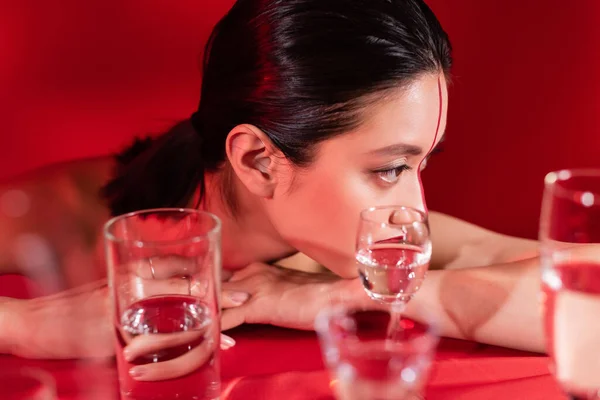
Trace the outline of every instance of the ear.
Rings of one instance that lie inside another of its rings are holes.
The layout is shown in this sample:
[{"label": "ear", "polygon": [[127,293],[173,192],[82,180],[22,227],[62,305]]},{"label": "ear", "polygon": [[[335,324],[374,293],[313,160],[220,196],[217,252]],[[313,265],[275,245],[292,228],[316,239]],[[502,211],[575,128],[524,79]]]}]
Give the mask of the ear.
[{"label": "ear", "polygon": [[286,160],[281,152],[272,143],[266,134],[254,126],[245,124],[236,126],[228,135],[226,142],[226,152],[230,163],[237,176],[250,192],[258,196],[266,198],[272,198],[277,187],[280,169],[282,168],[282,160]]}]

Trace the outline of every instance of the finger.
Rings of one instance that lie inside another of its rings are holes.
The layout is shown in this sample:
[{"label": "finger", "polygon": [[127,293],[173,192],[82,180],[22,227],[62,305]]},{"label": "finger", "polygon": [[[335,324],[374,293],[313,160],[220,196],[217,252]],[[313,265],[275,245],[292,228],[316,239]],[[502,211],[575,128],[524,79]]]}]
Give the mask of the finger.
[{"label": "finger", "polygon": [[272,269],[274,267],[261,263],[253,263],[243,268],[235,271],[232,276],[228,280],[228,282],[236,282],[244,280],[252,276],[259,275],[266,270]]},{"label": "finger", "polygon": [[250,296],[247,292],[239,291],[223,290],[221,298],[221,308],[229,308],[238,307],[243,304],[249,299]]},{"label": "finger", "polygon": [[179,332],[164,334],[145,334],[137,336],[130,341],[123,351],[123,354],[126,360],[130,362],[135,360],[139,357],[149,354],[155,353],[161,350],[178,346],[190,343],[196,340],[202,336],[204,332],[199,330],[191,330],[189,331]]},{"label": "finger", "polygon": [[224,331],[236,327],[245,323],[245,306],[223,310],[221,320],[221,329]]},{"label": "finger", "polygon": [[130,270],[137,276],[143,279],[167,279],[174,276],[190,276],[195,274],[197,270],[197,264],[196,259],[192,258],[183,257],[175,255],[167,255],[169,256],[151,257],[135,261],[130,264]]},{"label": "finger", "polygon": [[194,371],[202,366],[210,360],[215,354],[215,342],[211,339],[207,339],[194,348],[190,351],[179,357],[166,361],[142,365],[131,368],[129,372],[132,378],[138,381],[155,381],[171,379],[186,375]]},{"label": "finger", "polygon": [[[151,257],[134,261],[130,263],[128,267],[131,272],[129,279],[130,289],[134,296],[140,298],[163,294],[179,294],[188,295],[194,289],[197,291],[204,288],[205,283],[189,277],[194,277],[197,271],[197,264],[195,259],[172,255],[161,257]],[[194,284],[198,288],[191,288]]]},{"label": "finger", "polygon": [[188,279],[180,278],[173,278],[161,280],[140,280],[140,278],[134,277],[131,282],[131,291],[136,298],[145,298],[153,296],[169,294],[192,295],[200,297],[198,294],[203,294],[207,291],[202,292],[200,289],[201,287],[192,283]]},{"label": "finger", "polygon": [[227,350],[234,346],[235,346],[236,343],[234,339],[229,336],[222,334],[221,335],[221,341],[220,346],[221,350]]},{"label": "finger", "polygon": [[251,294],[257,291],[259,289],[254,285],[253,287],[253,280],[249,279],[241,279],[239,280],[223,282],[221,284],[221,288],[222,292],[240,292],[247,293]]},{"label": "finger", "polygon": [[138,298],[147,297],[164,294],[176,294],[191,295],[197,297],[204,297],[208,295],[211,288],[211,279],[205,274],[197,274],[198,270],[197,259],[182,257],[174,255],[160,257],[152,257],[132,262],[129,266],[131,272],[130,279],[131,292]]},{"label": "finger", "polygon": [[238,307],[243,304],[247,302],[251,296],[252,291],[249,289],[253,289],[248,285],[248,281],[239,280],[235,281],[222,282],[221,287],[221,294],[222,308],[229,308]]}]

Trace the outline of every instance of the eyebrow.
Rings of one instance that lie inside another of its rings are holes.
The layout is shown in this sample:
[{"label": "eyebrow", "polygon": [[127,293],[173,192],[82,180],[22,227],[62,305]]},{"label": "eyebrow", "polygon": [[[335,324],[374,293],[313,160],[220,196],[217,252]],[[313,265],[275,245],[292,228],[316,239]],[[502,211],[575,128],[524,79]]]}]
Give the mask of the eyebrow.
[{"label": "eyebrow", "polygon": [[386,146],[369,152],[370,155],[381,156],[391,156],[408,155],[417,156],[421,155],[423,151],[421,147],[401,143]]},{"label": "eyebrow", "polygon": [[[418,146],[401,143],[386,146],[369,152],[370,155],[381,156],[381,157],[388,156],[398,156],[402,155],[419,156],[423,153],[423,149]],[[446,137],[445,131],[441,138],[435,146],[431,149],[431,153],[432,152],[443,143]]]}]

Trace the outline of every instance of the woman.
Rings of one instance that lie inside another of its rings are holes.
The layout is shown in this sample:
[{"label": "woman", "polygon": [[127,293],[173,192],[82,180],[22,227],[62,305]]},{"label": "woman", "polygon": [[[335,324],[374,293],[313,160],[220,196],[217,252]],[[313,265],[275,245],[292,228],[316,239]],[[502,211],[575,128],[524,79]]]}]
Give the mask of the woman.
[{"label": "woman", "polygon": [[[100,182],[108,177],[109,163],[95,160],[73,172],[57,174],[55,184],[64,186],[59,197],[69,201],[60,219],[77,222],[78,228],[97,233],[106,217],[140,209],[177,206],[198,207],[218,215],[223,221],[223,263],[232,276],[223,285],[223,330],[245,322],[270,324],[310,330],[316,312],[336,297],[361,306],[372,307],[358,281],[352,252],[359,211],[373,205],[402,204],[426,210],[420,173],[444,135],[448,105],[447,84],[451,61],[449,40],[430,9],[420,0],[238,0],[229,13],[217,24],[206,47],[200,105],[189,121],[181,123],[155,141],[140,141],[117,158],[116,173],[103,190],[108,210],[92,199]],[[543,346],[537,299],[536,243],[497,234],[431,211],[430,218],[434,249],[431,268],[444,269],[430,272],[414,303],[422,303],[438,314],[445,335],[542,352]],[[30,357],[67,357],[111,354],[111,327],[106,324],[105,289],[101,283],[68,292],[27,302],[5,300],[0,317],[0,350]],[[90,272],[98,263],[97,240],[56,250],[69,284],[88,280],[92,273],[81,279],[84,263]],[[293,269],[282,269],[272,264],[295,253]],[[304,273],[312,259],[332,272]],[[145,369],[139,379],[157,379],[156,370]],[[83,330],[94,338],[92,346],[78,339]],[[20,220],[12,223],[13,238],[26,222]],[[39,186],[29,181],[22,190],[35,192]],[[47,209],[50,196],[45,196],[44,212],[55,215]]]}]

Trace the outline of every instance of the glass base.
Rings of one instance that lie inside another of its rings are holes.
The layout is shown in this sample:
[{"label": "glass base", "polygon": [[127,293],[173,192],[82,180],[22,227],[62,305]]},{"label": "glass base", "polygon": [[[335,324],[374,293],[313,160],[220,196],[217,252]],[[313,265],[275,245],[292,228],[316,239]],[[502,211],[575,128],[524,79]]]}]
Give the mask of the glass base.
[{"label": "glass base", "polygon": [[401,295],[403,294],[395,295],[384,295],[376,293],[366,290],[370,298],[379,302],[385,304],[392,306],[399,304],[406,304],[414,296],[410,295]]}]

